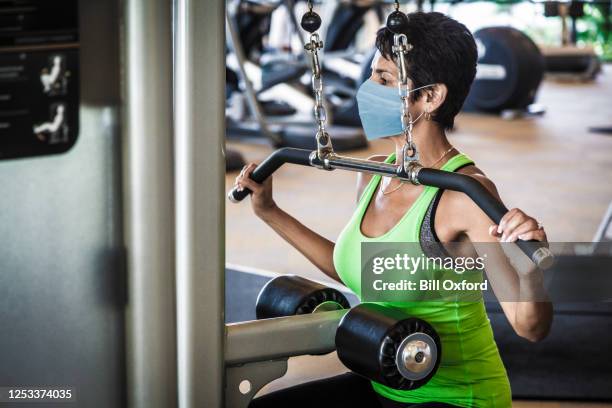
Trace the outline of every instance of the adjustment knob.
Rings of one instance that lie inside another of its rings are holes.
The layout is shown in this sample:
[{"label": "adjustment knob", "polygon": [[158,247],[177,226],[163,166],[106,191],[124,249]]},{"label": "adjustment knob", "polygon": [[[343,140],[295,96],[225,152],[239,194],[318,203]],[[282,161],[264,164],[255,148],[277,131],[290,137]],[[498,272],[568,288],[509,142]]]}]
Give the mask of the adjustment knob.
[{"label": "adjustment knob", "polygon": [[389,15],[387,19],[386,26],[389,30],[396,34],[405,33],[408,27],[408,18],[406,14],[398,10],[396,10]]},{"label": "adjustment knob", "polygon": [[306,31],[312,33],[319,29],[321,25],[321,19],[319,15],[315,12],[309,11],[304,14],[301,20],[301,27]]}]

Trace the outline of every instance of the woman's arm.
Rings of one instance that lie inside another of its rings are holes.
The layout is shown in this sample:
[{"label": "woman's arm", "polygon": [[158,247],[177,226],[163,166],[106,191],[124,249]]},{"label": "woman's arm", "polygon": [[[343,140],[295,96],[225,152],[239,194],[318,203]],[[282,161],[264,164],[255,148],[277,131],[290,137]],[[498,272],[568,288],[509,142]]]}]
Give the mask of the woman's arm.
[{"label": "woman's arm", "polygon": [[303,225],[296,219],[278,207],[273,199],[272,188],[272,176],[259,184],[250,179],[250,175],[257,165],[252,162],[244,168],[236,179],[236,185],[240,188],[248,188],[252,191],[251,198],[252,207],[256,215],[265,222],[284,239],[301,253],[311,262],[325,274],[335,280],[340,281],[333,263],[333,252],[335,244]]},{"label": "woman's arm", "polygon": [[[547,336],[553,319],[553,312],[552,305],[549,301],[543,284],[543,273],[528,260],[522,267],[517,265],[519,284],[519,299],[527,299],[531,301],[500,302],[506,314],[514,315],[517,326],[515,329],[517,333],[531,341],[539,341]],[[515,208],[504,215],[499,225],[492,225],[489,231],[490,235],[496,237],[501,242],[511,243],[518,239],[527,240],[536,240],[542,242],[547,242],[546,234],[535,219],[529,216],[519,209]],[[516,247],[510,247],[506,249],[513,252],[512,259],[525,259]]]},{"label": "woman's arm", "polygon": [[[495,225],[468,197],[456,192],[456,199],[464,202],[454,208],[462,208],[464,216],[458,219],[464,220],[463,228],[469,239],[473,243],[479,255],[484,257],[487,274],[492,287],[508,320],[517,334],[531,341],[539,341],[546,337],[552,323],[552,305],[547,299],[543,283],[542,272],[538,269],[514,246],[503,248],[495,242],[513,242],[519,239],[529,240],[534,239],[546,243],[546,235],[538,225],[537,221],[518,209],[512,209],[502,219],[499,225]],[[482,183],[492,193],[499,198],[494,185],[482,175],[471,175]],[[511,252],[511,263],[506,252]]]}]

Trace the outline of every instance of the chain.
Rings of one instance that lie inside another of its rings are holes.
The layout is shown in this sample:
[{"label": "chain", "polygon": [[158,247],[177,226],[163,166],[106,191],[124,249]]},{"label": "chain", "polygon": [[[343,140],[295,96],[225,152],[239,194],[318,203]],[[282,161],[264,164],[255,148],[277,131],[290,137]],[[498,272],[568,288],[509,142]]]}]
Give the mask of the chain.
[{"label": "chain", "polygon": [[324,104],[323,87],[323,82],[319,58],[318,51],[323,48],[323,43],[320,39],[318,33],[311,33],[309,41],[304,45],[305,50],[309,53],[312,71],[312,87],[315,99],[314,108],[314,115],[318,128],[316,136],[317,144],[317,151],[320,158],[322,153],[331,151],[332,147],[330,138],[326,130],[327,112]]},{"label": "chain", "polygon": [[[401,121],[403,134],[406,140],[403,150],[403,159],[400,163],[403,169],[406,169],[409,162],[418,160],[418,152],[414,143],[412,134],[413,126],[413,121],[409,109],[409,101],[410,89],[408,81],[408,74],[406,58],[406,54],[412,49],[412,45],[408,43],[407,38],[405,34],[395,34],[392,50],[394,54],[398,72],[398,92],[402,103],[401,108]],[[396,1],[396,7],[400,6]]]},{"label": "chain", "polygon": [[307,52],[310,58],[310,63],[312,71],[312,78],[311,80],[314,97],[314,115],[317,125],[316,142],[317,140],[317,155],[320,159],[327,153],[333,152],[331,140],[326,130],[327,115],[323,91],[323,82],[318,51],[323,49],[323,42],[316,31],[317,31],[321,23],[320,17],[313,10],[313,4],[312,0],[308,0],[307,4],[308,8],[308,12],[303,15],[301,25],[303,29],[311,33],[308,41],[304,44],[304,48]]}]

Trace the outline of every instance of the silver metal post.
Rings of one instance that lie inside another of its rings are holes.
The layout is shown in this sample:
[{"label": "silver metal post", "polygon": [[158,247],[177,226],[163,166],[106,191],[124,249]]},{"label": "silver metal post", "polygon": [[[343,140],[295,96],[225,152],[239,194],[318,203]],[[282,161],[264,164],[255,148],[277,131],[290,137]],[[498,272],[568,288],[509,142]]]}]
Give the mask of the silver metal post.
[{"label": "silver metal post", "polygon": [[349,309],[339,310],[302,315],[259,320],[232,324],[227,324],[227,342],[225,358],[228,365],[238,365],[251,362],[270,360],[308,354],[320,354],[332,352],[335,348],[335,334],[340,320],[347,313]]},{"label": "silver metal post", "polygon": [[127,314],[127,341],[128,399],[130,408],[176,407],[176,350],[174,292],[174,207],[172,119],[172,73],[171,0],[129,0],[124,3],[125,40],[123,49],[125,61],[125,119],[123,152],[125,241],[127,245],[129,286]]},{"label": "silver metal post", "polygon": [[225,33],[224,2],[200,0],[175,0],[175,111],[176,245],[177,332],[179,407],[184,408],[219,407],[223,405],[224,374],[223,351],[224,329],[224,201],[219,198],[223,196],[225,164],[223,146],[225,129],[224,106],[225,64]]}]

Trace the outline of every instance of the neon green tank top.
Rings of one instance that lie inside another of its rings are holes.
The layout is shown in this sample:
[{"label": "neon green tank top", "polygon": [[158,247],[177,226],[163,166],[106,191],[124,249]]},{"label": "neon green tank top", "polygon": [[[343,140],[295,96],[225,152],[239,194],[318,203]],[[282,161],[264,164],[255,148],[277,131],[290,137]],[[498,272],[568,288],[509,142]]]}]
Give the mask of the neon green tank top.
[{"label": "neon green tank top", "polygon": [[[428,383],[420,388],[408,391],[397,390],[372,381],[374,391],[389,399],[407,403],[441,402],[463,407],[482,407],[492,408],[511,407],[511,393],[508,378],[494,339],[492,329],[481,297],[479,302],[445,302],[421,301],[401,303],[393,303],[393,307],[399,307],[411,316],[420,318],[428,322],[435,328],[441,339],[442,357],[438,371]],[[430,204],[438,192],[438,188],[426,186],[414,203],[395,226],[382,236],[373,238],[364,236],[361,231],[361,224],[364,215],[382,176],[374,175],[362,194],[352,218],[341,233],[335,245],[333,257],[335,268],[342,281],[361,299],[361,242],[418,242],[421,225]],[[441,169],[452,172],[465,165],[474,163],[465,154],[458,154],[445,163]],[[395,153],[386,158],[387,163],[395,161]]]}]

